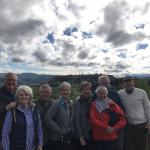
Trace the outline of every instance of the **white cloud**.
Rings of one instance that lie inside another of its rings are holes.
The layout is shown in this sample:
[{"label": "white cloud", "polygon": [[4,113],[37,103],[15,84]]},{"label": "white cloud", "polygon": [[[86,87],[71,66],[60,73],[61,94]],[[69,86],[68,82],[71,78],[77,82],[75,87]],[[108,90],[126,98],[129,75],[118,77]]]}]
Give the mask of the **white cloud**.
[{"label": "white cloud", "polygon": [[[9,69],[17,72],[24,72],[31,71],[39,73],[41,68],[41,73],[57,74],[94,73],[98,72],[99,73],[121,74],[130,73],[149,73],[150,69],[149,65],[150,63],[149,45],[145,50],[135,50],[138,43],[150,44],[150,22],[149,18],[150,8],[150,3],[146,0],[138,0],[135,4],[135,1],[131,0],[122,1],[118,0],[113,1],[111,0],[106,1],[96,0],[93,3],[93,0],[42,0],[44,1],[36,0],[27,1],[25,0],[20,1],[16,0],[12,2],[6,0],[2,0],[0,3],[0,64],[3,64],[0,72],[7,72]],[[78,30],[70,34],[70,36],[62,34],[67,27],[76,27]],[[53,33],[54,39],[54,43],[45,43],[48,33]],[[83,38],[83,31],[91,34],[90,38]],[[143,23],[144,27],[137,29],[136,26]],[[20,64],[25,66],[22,69]]]}]

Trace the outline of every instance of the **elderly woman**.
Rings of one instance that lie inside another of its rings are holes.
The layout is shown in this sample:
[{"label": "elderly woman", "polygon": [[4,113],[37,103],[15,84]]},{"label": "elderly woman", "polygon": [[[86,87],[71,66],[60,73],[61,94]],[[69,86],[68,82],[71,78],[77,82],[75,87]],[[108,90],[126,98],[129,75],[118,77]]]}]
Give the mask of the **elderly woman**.
[{"label": "elderly woman", "polygon": [[32,89],[28,86],[24,85],[17,87],[16,96],[17,103],[16,108],[15,108],[7,112],[4,123],[2,134],[2,142],[3,150],[42,150],[42,133],[40,117],[37,109],[33,103],[31,102],[33,97]]},{"label": "elderly woman", "polygon": [[117,150],[117,137],[118,139],[117,133],[119,129],[124,127],[126,123],[126,118],[125,120],[124,114],[121,108],[113,101],[109,98],[107,96],[108,92],[106,87],[102,86],[101,86],[96,89],[97,99],[93,102],[92,103],[90,113],[90,120],[92,127],[92,135],[95,142],[95,149],[98,150]]},{"label": "elderly woman", "polygon": [[60,92],[60,98],[54,103],[53,103],[46,114],[45,119],[45,123],[47,126],[51,131],[50,137],[51,143],[51,149],[56,150],[71,150],[72,148],[72,141],[71,137],[73,120],[72,102],[70,99],[71,87],[70,83],[66,82],[64,82],[59,86]]}]

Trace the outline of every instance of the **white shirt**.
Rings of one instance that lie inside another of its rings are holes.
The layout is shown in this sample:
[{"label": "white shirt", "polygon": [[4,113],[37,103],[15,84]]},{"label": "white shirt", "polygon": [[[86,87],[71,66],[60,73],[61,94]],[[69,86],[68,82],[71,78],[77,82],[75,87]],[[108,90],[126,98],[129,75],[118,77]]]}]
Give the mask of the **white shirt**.
[{"label": "white shirt", "polygon": [[143,123],[148,121],[148,124],[150,124],[150,102],[148,97],[145,91],[141,89],[137,88],[134,88],[133,92],[130,94],[128,94],[125,90],[125,89],[120,90],[118,93],[121,99],[125,109],[125,113],[129,123],[134,124],[138,124]]}]

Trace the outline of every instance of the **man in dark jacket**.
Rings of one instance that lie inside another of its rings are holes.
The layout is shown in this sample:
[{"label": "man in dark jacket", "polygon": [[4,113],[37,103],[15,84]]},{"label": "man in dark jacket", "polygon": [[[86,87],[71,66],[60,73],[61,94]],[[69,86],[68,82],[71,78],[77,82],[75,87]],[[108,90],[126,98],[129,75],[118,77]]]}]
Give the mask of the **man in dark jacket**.
[{"label": "man in dark jacket", "polygon": [[49,134],[49,130],[46,126],[44,120],[45,115],[47,111],[50,107],[53,102],[54,102],[51,98],[52,91],[52,87],[47,84],[42,84],[39,89],[40,96],[38,100],[35,102],[37,107],[39,110],[40,116],[42,121],[43,137],[43,150],[49,150],[51,146],[50,145]]},{"label": "man in dark jacket", "polygon": [[6,113],[6,111],[10,110],[10,109],[15,107],[16,105],[15,97],[15,93],[17,85],[17,75],[13,73],[7,73],[4,78],[4,83],[1,89],[0,90],[0,150],[1,150],[2,146],[1,148],[2,132],[3,124]]}]

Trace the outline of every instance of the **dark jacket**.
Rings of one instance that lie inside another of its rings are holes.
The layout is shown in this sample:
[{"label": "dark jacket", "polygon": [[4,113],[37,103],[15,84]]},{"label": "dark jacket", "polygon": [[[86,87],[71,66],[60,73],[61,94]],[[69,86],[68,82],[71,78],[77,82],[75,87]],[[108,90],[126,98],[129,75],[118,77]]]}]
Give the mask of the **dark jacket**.
[{"label": "dark jacket", "polygon": [[15,101],[15,94],[12,94],[6,91],[4,87],[3,86],[0,90],[0,142],[1,140],[2,136],[1,138],[2,131],[4,120],[6,113],[6,104],[7,106],[10,102]]},{"label": "dark jacket", "polygon": [[89,115],[91,100],[90,96],[89,98],[85,98],[82,96],[78,97],[80,98],[76,98],[78,99],[74,104],[74,136],[75,138],[79,138],[82,137],[86,139],[90,139],[91,138],[90,135],[91,129],[89,119]]},{"label": "dark jacket", "polygon": [[[26,150],[26,136],[23,135],[26,135],[27,131],[26,130],[26,119],[23,112],[22,113],[19,109],[15,108],[16,109],[12,109],[12,117],[13,115],[12,124],[12,129],[10,135],[10,149],[13,150]],[[35,135],[35,145],[38,145],[38,134],[37,136],[38,130],[38,126],[39,122],[38,111],[36,107],[35,106],[33,113],[33,119]],[[15,115],[15,119],[14,117]]]},{"label": "dark jacket", "polygon": [[45,101],[41,99],[37,99],[39,100],[35,101],[36,107],[38,108],[40,115],[42,123],[43,135],[43,142],[44,146],[46,144],[48,144],[49,140],[50,128],[49,130],[45,123],[44,119],[45,115],[48,110],[48,108],[49,110],[53,102],[54,103],[53,99],[52,101],[51,99],[45,102]]},{"label": "dark jacket", "polygon": [[45,123],[50,130],[51,130],[50,139],[55,141],[59,141],[61,136],[64,136],[68,134],[68,133],[72,133],[73,127],[73,105],[72,101],[69,101],[69,106],[66,106],[60,98],[59,100],[58,100],[54,103],[52,105],[47,112],[45,116]]}]

